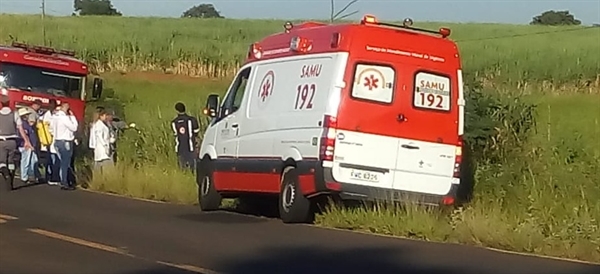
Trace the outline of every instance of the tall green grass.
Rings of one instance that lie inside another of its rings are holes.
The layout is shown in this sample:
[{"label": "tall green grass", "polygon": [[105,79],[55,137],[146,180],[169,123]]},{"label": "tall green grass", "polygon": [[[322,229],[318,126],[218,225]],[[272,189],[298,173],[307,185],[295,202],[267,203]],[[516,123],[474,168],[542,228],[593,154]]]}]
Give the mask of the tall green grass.
[{"label": "tall green grass", "polygon": [[[46,17],[43,25],[39,16],[9,15],[0,15],[0,42],[9,42],[11,36],[20,41],[43,44],[42,26],[45,26],[47,45],[73,49],[98,72],[148,70],[155,70],[188,75],[217,77],[231,75],[242,61],[250,44],[269,34],[282,31],[283,21],[261,20],[147,18],[75,17]],[[453,24],[429,22],[417,23],[416,26],[436,29],[442,25],[452,28],[452,39],[458,41],[464,67],[468,70],[477,72],[479,78],[501,85],[494,87],[501,88],[507,86],[523,88],[533,84],[544,84],[558,89],[568,82],[573,88],[584,89],[594,82],[598,87],[600,67],[598,60],[600,28],[584,29],[577,27],[555,27],[490,24]]]},{"label": "tall green grass", "polygon": [[[597,138],[600,134],[600,63],[600,28],[568,31],[569,28],[498,25],[494,24],[450,24],[424,23],[420,26],[435,28],[445,24],[453,29],[452,36],[459,44],[468,85],[467,136],[474,163],[475,188],[472,202],[448,215],[418,207],[332,208],[319,216],[317,222],[323,225],[432,240],[466,243],[588,260],[600,262],[600,143]],[[140,131],[127,130],[119,141],[119,167],[104,174],[96,173],[89,184],[91,188],[133,196],[182,203],[195,203],[197,190],[192,174],[177,171],[174,143],[169,123],[175,115],[173,107],[177,101],[185,102],[190,112],[204,121],[199,112],[209,93],[224,93],[249,44],[274,31],[280,31],[282,21],[209,20],[148,18],[48,17],[46,24],[49,45],[74,49],[106,78],[106,97],[101,103],[112,107],[128,122],[136,122]],[[22,41],[41,43],[41,21],[35,16],[0,15],[0,41],[8,41],[9,34]],[[157,70],[173,74],[119,73],[118,72]],[[204,77],[191,78],[172,74]]]}]

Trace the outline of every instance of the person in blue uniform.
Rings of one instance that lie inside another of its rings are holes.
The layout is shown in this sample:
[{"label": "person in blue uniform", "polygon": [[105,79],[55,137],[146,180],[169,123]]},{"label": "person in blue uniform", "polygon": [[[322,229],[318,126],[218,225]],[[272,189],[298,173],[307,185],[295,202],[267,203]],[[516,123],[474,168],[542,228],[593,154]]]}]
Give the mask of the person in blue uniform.
[{"label": "person in blue uniform", "polygon": [[185,105],[181,102],[175,103],[175,109],[177,112],[177,116],[171,121],[172,128],[174,132],[176,144],[175,148],[178,156],[179,164],[180,168],[195,170],[196,155],[197,155],[198,134],[200,131],[198,120],[194,117],[187,114]]}]

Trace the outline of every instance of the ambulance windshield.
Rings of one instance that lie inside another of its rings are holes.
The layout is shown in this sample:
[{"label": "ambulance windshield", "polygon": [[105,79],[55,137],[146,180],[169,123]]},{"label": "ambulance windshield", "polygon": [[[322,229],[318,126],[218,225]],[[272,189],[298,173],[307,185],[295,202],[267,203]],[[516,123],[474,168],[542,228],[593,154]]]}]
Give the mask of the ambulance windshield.
[{"label": "ambulance windshield", "polygon": [[15,88],[25,91],[61,97],[79,98],[84,87],[84,82],[85,76],[81,75],[49,69],[31,66],[12,63],[2,62],[0,65],[0,74],[1,86],[9,88]]}]

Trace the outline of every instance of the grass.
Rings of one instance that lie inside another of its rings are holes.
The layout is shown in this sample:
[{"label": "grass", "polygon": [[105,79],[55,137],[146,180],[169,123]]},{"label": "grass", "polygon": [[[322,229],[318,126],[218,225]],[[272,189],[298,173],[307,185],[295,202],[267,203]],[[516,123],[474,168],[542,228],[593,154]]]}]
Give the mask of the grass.
[{"label": "grass", "polygon": [[[600,28],[567,31],[571,28],[520,26],[492,24],[442,24],[453,28],[453,38],[459,42],[464,69],[471,82],[481,82],[481,87],[468,86],[470,91],[481,89],[482,95],[469,101],[469,130],[478,161],[475,166],[475,193],[471,203],[447,215],[414,206],[401,208],[378,205],[373,208],[332,208],[317,218],[317,224],[321,225],[430,240],[471,244],[600,262],[600,143],[596,140],[600,133],[599,117],[600,109],[600,44]],[[106,79],[106,97],[102,104],[113,107],[126,121],[138,123],[139,132],[128,130],[119,141],[119,167],[102,174],[95,174],[89,185],[93,189],[139,197],[186,204],[195,204],[197,189],[192,174],[178,172],[173,148],[174,143],[168,123],[175,115],[173,105],[178,101],[184,101],[191,113],[198,116],[208,94],[214,92],[223,94],[245,51],[249,43],[280,29],[283,22],[274,21],[208,20],[152,18],[48,17],[46,23],[49,44],[75,49]],[[0,15],[0,41],[8,41],[9,34],[22,41],[40,43],[41,21],[35,16]],[[437,27],[438,23],[423,23],[422,26]],[[138,72],[154,70],[170,74]],[[483,39],[489,37],[506,37],[499,39]],[[532,35],[541,32],[557,32]]]},{"label": "grass", "polygon": [[[218,77],[231,75],[243,59],[250,44],[269,34],[282,31],[283,21],[269,20],[236,20],[204,19],[72,17],[46,17],[43,25],[39,16],[9,15],[0,15],[0,42],[9,42],[11,36],[17,40],[39,44],[43,43],[42,26],[45,25],[47,45],[73,49],[98,72],[154,70],[196,76]],[[453,24],[429,22],[416,22],[416,26],[436,29],[442,25],[452,28],[452,39],[458,41],[464,67],[490,82],[501,83],[501,87],[526,87],[541,84],[558,88],[567,83],[578,88],[585,88],[588,82],[597,80],[600,67],[598,60],[600,28],[582,29],[575,27],[516,26],[496,24]],[[500,39],[487,39],[495,37],[505,37]]]}]

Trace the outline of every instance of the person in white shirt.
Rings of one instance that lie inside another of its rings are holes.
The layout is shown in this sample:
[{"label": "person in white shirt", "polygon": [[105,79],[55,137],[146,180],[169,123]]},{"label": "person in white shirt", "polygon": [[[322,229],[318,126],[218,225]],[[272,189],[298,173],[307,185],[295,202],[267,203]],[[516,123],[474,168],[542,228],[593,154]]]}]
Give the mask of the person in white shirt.
[{"label": "person in white shirt", "polygon": [[59,173],[61,182],[61,189],[66,190],[71,190],[76,189],[69,182],[69,171],[74,149],[74,145],[75,133],[78,127],[78,122],[70,110],[69,103],[63,102],[57,112],[53,116],[51,125],[53,136],[54,145],[56,149],[60,165],[60,169]]},{"label": "person in white shirt", "polygon": [[111,139],[111,135],[110,130],[107,124],[106,125],[107,114],[104,109],[99,109],[96,114],[97,118],[91,128],[89,144],[94,151],[94,160],[96,168],[100,169],[104,166],[109,165],[113,165],[113,160],[111,156],[110,145]]}]

